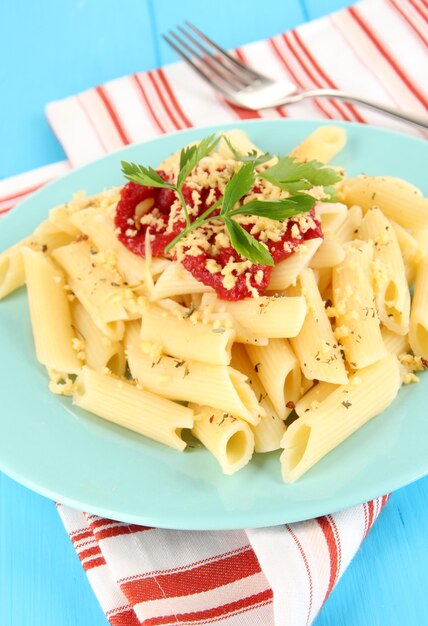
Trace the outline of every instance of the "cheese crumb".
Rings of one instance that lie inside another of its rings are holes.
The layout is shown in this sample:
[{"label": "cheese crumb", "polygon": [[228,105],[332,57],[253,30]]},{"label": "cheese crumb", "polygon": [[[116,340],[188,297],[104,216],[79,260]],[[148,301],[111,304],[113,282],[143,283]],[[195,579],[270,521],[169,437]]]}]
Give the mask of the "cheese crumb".
[{"label": "cheese crumb", "polygon": [[404,385],[410,384],[413,383],[418,383],[419,379],[415,374],[411,372],[406,372],[408,373],[402,373],[402,381]]},{"label": "cheese crumb", "polygon": [[205,263],[205,266],[208,271],[212,274],[219,273],[222,269],[222,267],[214,260],[216,259],[207,259]]},{"label": "cheese crumb", "polygon": [[75,389],[75,384],[68,374],[64,374],[52,369],[48,369],[48,374],[50,378],[49,386],[49,390],[53,393],[57,395],[71,396]]},{"label": "cheese crumb", "polygon": [[260,285],[262,283],[264,276],[263,270],[258,270],[255,275],[254,279],[255,279],[256,284]]}]

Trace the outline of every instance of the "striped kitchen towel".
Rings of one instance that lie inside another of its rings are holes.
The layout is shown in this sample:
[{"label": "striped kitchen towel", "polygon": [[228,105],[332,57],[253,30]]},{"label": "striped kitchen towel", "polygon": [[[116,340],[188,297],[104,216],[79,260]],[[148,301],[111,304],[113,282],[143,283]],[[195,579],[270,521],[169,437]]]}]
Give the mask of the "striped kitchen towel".
[{"label": "striped kitchen towel", "polygon": [[[386,503],[387,496],[342,512],[300,523],[253,530],[203,532],[166,530],[136,526],[96,517],[58,505],[60,514],[94,590],[111,624],[117,626],[217,623],[221,626],[308,626],[312,622]],[[75,167],[130,143],[151,139],[161,134],[194,126],[227,123],[240,119],[289,117],[348,120],[385,126],[417,134],[416,130],[371,111],[341,102],[322,100],[257,112],[246,111],[226,102],[180,62],[166,67],[117,79],[72,97],[47,105],[47,117],[66,154],[68,159],[0,182],[0,213],[4,213],[41,186]],[[366,0],[350,8],[263,41],[249,44],[235,51],[238,57],[261,71],[293,82],[301,88],[338,87],[411,112],[420,113],[427,109],[426,48],[428,41],[428,4],[426,0]]]},{"label": "striped kitchen towel", "polygon": [[338,513],[303,522],[259,529],[227,531],[176,531],[127,524],[82,513],[60,505],[58,510],[95,593],[112,626],[157,626],[217,624],[223,626],[308,626],[312,622],[369,531],[387,500],[386,496]]}]

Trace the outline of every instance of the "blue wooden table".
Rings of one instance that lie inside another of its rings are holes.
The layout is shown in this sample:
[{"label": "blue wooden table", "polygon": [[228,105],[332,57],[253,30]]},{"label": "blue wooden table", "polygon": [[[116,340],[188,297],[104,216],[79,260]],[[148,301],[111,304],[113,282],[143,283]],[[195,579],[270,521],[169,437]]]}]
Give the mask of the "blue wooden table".
[{"label": "blue wooden table", "polygon": [[[48,126],[43,111],[45,102],[71,94],[117,76],[167,63],[175,59],[160,37],[161,33],[185,19],[191,19],[229,47],[266,37],[348,4],[345,0],[218,0],[214,3],[202,3],[189,0],[127,0],[123,2],[112,0],[4,0],[0,5],[0,59],[0,179],[65,157]],[[5,476],[0,474],[0,626],[105,626],[107,622],[92,592],[52,502],[26,489]],[[428,623],[428,593],[426,570],[428,551],[428,482],[428,477],[394,493],[384,512],[317,619],[316,626],[421,626]]]}]

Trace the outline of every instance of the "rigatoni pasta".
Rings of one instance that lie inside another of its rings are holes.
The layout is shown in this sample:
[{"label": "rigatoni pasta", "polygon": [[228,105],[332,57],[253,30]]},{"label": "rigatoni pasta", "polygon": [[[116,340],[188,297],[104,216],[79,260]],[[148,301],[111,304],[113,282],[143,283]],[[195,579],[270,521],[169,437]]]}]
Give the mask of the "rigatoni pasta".
[{"label": "rigatoni pasta", "polygon": [[318,289],[312,269],[306,269],[300,274],[298,286],[292,291],[302,294],[307,302],[307,313],[300,333],[289,341],[291,346],[298,358],[302,372],[309,379],[315,379],[337,384],[343,384],[347,382],[348,378],[338,342],[336,339],[326,312],[324,303]]},{"label": "rigatoni pasta", "polygon": [[417,271],[414,294],[411,311],[409,336],[410,346],[415,354],[422,357],[428,361],[428,324],[427,320],[428,300],[428,257],[427,257],[421,262]]},{"label": "rigatoni pasta", "polygon": [[284,450],[281,456],[283,478],[287,482],[294,482],[324,456],[370,419],[388,407],[396,396],[401,385],[399,365],[396,356],[388,355],[382,359],[353,375],[348,384],[339,386],[295,421],[287,430],[281,443]]},{"label": "rigatoni pasta", "polygon": [[264,414],[264,409],[260,406],[255,394],[246,381],[246,376],[231,367],[224,365],[214,365],[198,361],[182,360],[167,356],[161,356],[153,358],[146,354],[135,345],[128,343],[126,350],[131,376],[147,389],[172,400],[188,401],[202,405],[206,404],[214,408],[222,409],[255,425],[259,422],[260,416]]},{"label": "rigatoni pasta", "polygon": [[194,421],[192,410],[172,402],[159,396],[138,388],[131,384],[102,373],[83,367],[73,395],[73,403],[77,406],[87,410],[107,420],[141,434],[179,450],[183,450],[187,444],[180,437],[182,428],[191,429]]},{"label": "rigatoni pasta", "polygon": [[346,133],[343,128],[332,126],[325,126],[317,129],[307,137],[297,146],[291,151],[291,155],[295,157],[298,161],[312,160],[312,159],[327,163],[343,148],[346,142]]},{"label": "rigatoni pasta", "polygon": [[345,245],[346,254],[344,261],[333,269],[332,287],[333,303],[334,308],[329,313],[335,317],[336,325],[335,335],[342,345],[345,357],[350,367],[354,369],[364,368],[382,358],[385,354],[385,350],[380,329],[379,315],[375,303],[375,298],[371,280],[371,266],[373,259],[373,246],[365,241],[355,240]]},{"label": "rigatoni pasta", "polygon": [[409,331],[410,297],[404,263],[397,237],[391,223],[378,208],[371,208],[365,215],[359,229],[359,236],[365,240],[373,243],[373,280],[377,309],[380,321],[388,328],[398,334],[405,335]]},{"label": "rigatoni pasta", "polygon": [[241,469],[249,462],[254,451],[254,436],[248,424],[244,421],[227,412],[205,406],[199,406],[191,405],[195,413],[195,418],[192,433],[216,458],[225,474],[230,475]]},{"label": "rigatoni pasta", "polygon": [[262,347],[247,345],[246,350],[254,370],[266,391],[276,413],[281,419],[285,419],[291,412],[300,394],[301,372],[297,358],[286,339],[270,339],[268,346]]},{"label": "rigatoni pasta", "polygon": [[86,364],[92,369],[99,371],[105,370],[106,368],[114,374],[120,377],[124,375],[126,368],[126,358],[123,343],[120,341],[114,341],[102,333],[93,320],[83,305],[75,297],[71,303],[72,320],[74,329],[76,334],[77,341],[82,343]]},{"label": "rigatoni pasta", "polygon": [[229,365],[231,358],[231,348],[236,334],[232,329],[218,328],[193,322],[190,318],[181,318],[170,315],[154,306],[147,306],[143,315],[140,336],[142,340],[152,345],[163,353],[184,359],[192,359],[218,365]]},{"label": "rigatoni pasta", "polygon": [[53,258],[68,275],[68,284],[73,292],[91,316],[94,322],[104,334],[114,340],[120,340],[123,336],[124,327],[122,321],[128,319],[129,315],[125,307],[133,298],[133,292],[123,284],[123,280],[115,269],[97,261],[98,252],[85,239],[69,245],[58,248],[52,254]]},{"label": "rigatoni pasta", "polygon": [[293,255],[282,261],[275,266],[270,277],[268,288],[271,291],[279,291],[284,290],[289,287],[296,284],[297,279],[302,270],[309,265],[317,251],[323,242],[322,238],[314,238],[300,245]]},{"label": "rigatoni pasta", "polygon": [[[116,267],[129,285],[131,286],[140,284],[146,280],[148,270],[147,266],[148,262],[147,260],[137,256],[125,248],[118,240],[114,232],[114,221],[112,216],[104,211],[100,208],[88,207],[72,214],[69,219],[72,224],[77,227],[82,234],[90,239],[97,249],[103,253],[106,263],[112,267]],[[169,264],[168,260],[155,258],[152,262],[150,269],[151,273],[156,274],[160,274]]]},{"label": "rigatoni pasta", "polygon": [[306,313],[306,303],[304,298],[300,295],[288,297],[279,294],[275,296],[262,296],[256,299],[248,299],[236,302],[218,301],[215,295],[207,294],[202,298],[202,306],[212,307],[216,310],[228,312],[239,325],[252,334],[267,338],[294,337],[300,332]]},{"label": "rigatoni pasta", "polygon": [[268,394],[262,384],[258,374],[258,368],[253,366],[243,345],[236,342],[233,347],[232,360],[232,366],[237,370],[243,373],[248,378],[248,383],[255,394],[261,407],[264,409],[264,414],[261,414],[259,423],[251,426],[254,436],[255,452],[268,452],[279,449],[281,440],[286,428],[283,419],[278,415]]},{"label": "rigatoni pasta", "polygon": [[70,305],[67,295],[65,277],[61,270],[49,259],[39,252],[24,247],[22,251],[24,264],[31,321],[37,357],[40,363],[52,370],[62,373],[78,374],[82,365],[73,346],[76,336],[71,319]]},{"label": "rigatoni pasta", "polygon": [[47,219],[39,225],[31,236],[1,253],[0,254],[0,299],[22,286],[25,282],[25,274],[22,253],[23,248],[27,247],[35,251],[50,252],[56,248],[70,243],[73,239],[69,234],[59,229]]},{"label": "rigatoni pasta", "polygon": [[387,218],[396,222],[405,228],[413,229],[428,228],[428,199],[423,197],[419,190],[398,178],[386,177],[371,177],[364,174],[353,179],[347,180],[342,190],[343,201],[348,205],[359,205],[364,212],[374,206],[378,207]]},{"label": "rigatoni pasta", "polygon": [[309,265],[312,269],[327,268],[333,267],[343,261],[345,253],[340,243],[330,238],[325,238],[322,244],[312,258]]},{"label": "rigatoni pasta", "polygon": [[24,265],[22,257],[22,247],[18,244],[0,254],[0,298],[3,298],[20,287],[25,283],[25,276]]}]

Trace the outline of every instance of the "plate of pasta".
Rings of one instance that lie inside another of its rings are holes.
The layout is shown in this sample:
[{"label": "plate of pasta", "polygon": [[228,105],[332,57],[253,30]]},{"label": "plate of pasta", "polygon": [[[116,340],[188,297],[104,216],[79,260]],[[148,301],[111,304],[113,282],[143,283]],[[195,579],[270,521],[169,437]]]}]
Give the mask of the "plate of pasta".
[{"label": "plate of pasta", "polygon": [[428,468],[428,423],[426,419],[428,348],[428,204],[425,171],[428,149],[423,140],[358,124],[287,120],[259,120],[227,126],[188,130],[129,147],[76,170],[31,196],[4,219],[0,227],[0,394],[0,469],[30,488],[76,508],[132,523],[182,529],[217,530],[281,524],[329,513],[388,492],[426,475]]}]

